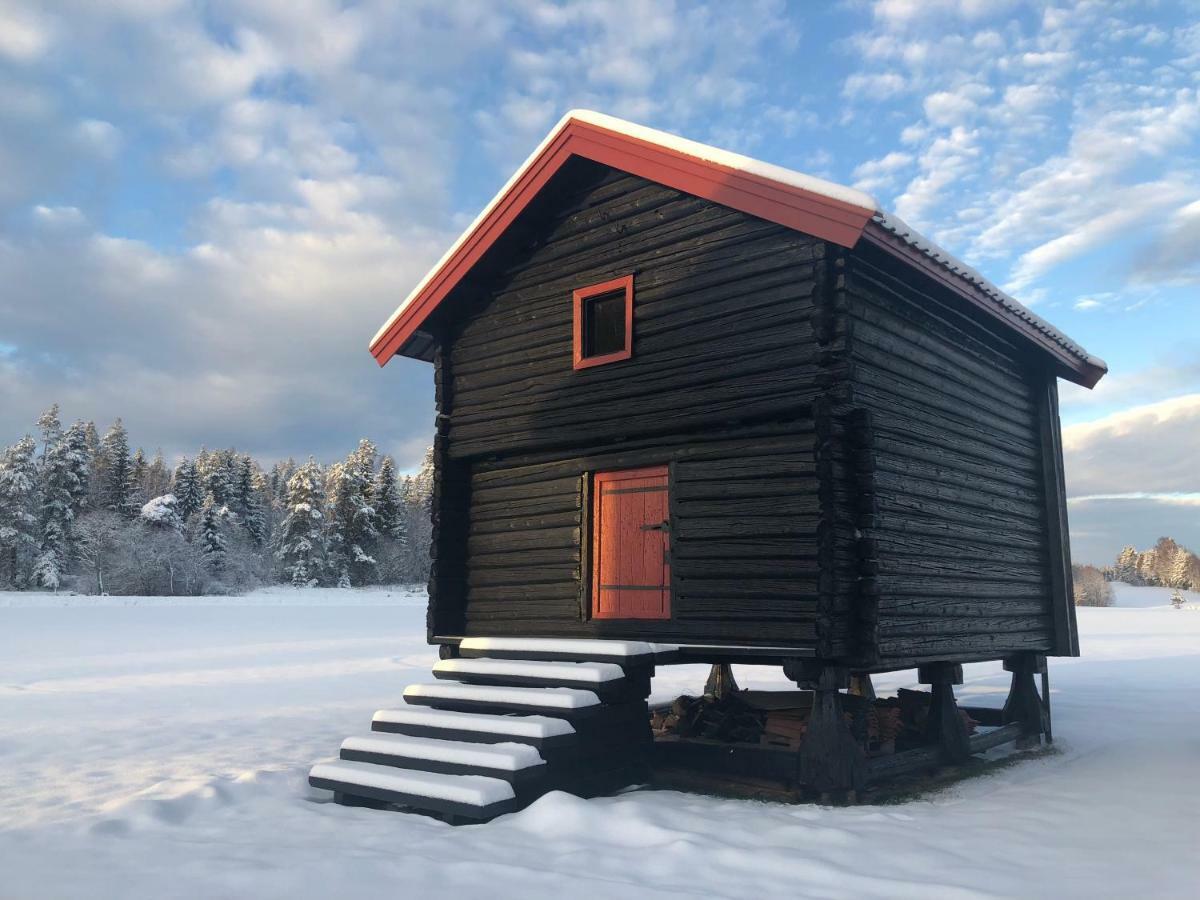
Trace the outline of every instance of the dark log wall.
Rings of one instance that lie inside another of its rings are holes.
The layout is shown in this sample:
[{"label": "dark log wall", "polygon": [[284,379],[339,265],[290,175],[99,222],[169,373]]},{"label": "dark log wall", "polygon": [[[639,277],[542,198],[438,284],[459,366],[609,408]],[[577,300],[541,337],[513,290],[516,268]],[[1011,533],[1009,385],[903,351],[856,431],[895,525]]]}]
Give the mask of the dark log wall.
[{"label": "dark log wall", "polygon": [[[821,595],[818,529],[821,502],[815,472],[813,404],[823,390],[814,316],[826,249],[821,242],[720,206],[590,164],[572,163],[553,187],[553,202],[520,228],[521,247],[509,243],[460,294],[437,364],[442,464],[451,486],[439,493],[432,631],[442,635],[636,636],[699,643],[749,643],[842,652],[846,636],[836,601]],[[589,472],[671,462],[673,618],[665,623],[588,621]],[[576,371],[572,367],[572,290],[632,272],[635,276],[633,359]],[[841,336],[825,332],[826,346]]]},{"label": "dark log wall", "polygon": [[871,557],[862,588],[878,606],[875,628],[879,668],[896,668],[923,661],[996,658],[1012,651],[1044,652],[1053,648],[1058,585],[1052,582],[1050,544],[1062,539],[1048,530],[1043,402],[1052,376],[1022,348],[971,316],[939,287],[898,266],[872,247],[861,247],[847,254],[842,282],[852,330],[850,343],[854,404],[867,411],[865,443],[870,446],[866,487],[874,499],[863,535]]}]

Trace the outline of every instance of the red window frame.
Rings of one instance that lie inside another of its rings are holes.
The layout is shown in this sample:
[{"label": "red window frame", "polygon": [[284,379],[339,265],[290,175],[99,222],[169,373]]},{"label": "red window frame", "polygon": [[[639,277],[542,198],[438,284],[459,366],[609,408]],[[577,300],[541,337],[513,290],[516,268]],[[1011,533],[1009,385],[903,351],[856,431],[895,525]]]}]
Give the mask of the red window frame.
[{"label": "red window frame", "polygon": [[[633,275],[629,274],[615,279],[577,289],[573,292],[574,340],[573,368],[577,370],[619,361],[632,358],[633,308]],[[624,290],[625,310],[625,343],[622,349],[611,353],[589,357],[583,357],[584,342],[583,337],[583,306],[587,300],[598,295],[615,293],[620,290]]]}]

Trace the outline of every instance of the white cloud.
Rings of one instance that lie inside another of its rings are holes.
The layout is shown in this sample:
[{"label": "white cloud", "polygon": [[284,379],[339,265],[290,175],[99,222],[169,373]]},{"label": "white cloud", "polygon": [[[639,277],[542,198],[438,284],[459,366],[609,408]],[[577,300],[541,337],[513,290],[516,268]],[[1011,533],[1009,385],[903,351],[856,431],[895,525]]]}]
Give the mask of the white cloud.
[{"label": "white cloud", "polygon": [[1063,429],[1063,444],[1069,496],[1093,496],[1130,493],[1163,494],[1191,493],[1200,490],[1200,475],[1192,451],[1200,426],[1200,394],[1189,394],[1116,412],[1095,421],[1071,425]]},{"label": "white cloud", "polygon": [[891,98],[903,92],[907,86],[906,80],[899,74],[891,72],[881,73],[855,73],[847,77],[843,84],[842,95],[854,99],[864,99],[877,102]]},{"label": "white cloud", "polygon": [[0,0],[0,58],[6,58],[18,63],[30,63],[42,57],[52,43],[54,30],[44,16],[38,12],[36,7],[11,0]]},{"label": "white cloud", "polygon": [[875,192],[893,184],[898,173],[911,166],[914,160],[911,154],[893,150],[879,159],[869,160],[857,166],[852,173],[855,179],[854,187],[867,192]]},{"label": "white cloud", "polygon": [[1135,280],[1151,282],[1162,280],[1194,284],[1200,283],[1200,198],[1180,207],[1173,212],[1162,230],[1150,246],[1138,256],[1134,266]]}]

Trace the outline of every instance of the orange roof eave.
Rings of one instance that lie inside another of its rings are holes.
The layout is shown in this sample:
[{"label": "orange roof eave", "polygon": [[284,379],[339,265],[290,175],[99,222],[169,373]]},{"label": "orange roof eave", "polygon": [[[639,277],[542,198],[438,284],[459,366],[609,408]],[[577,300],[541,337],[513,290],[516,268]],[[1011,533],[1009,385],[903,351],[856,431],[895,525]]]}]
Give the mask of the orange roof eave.
[{"label": "orange roof eave", "polygon": [[854,246],[876,209],[761,175],[674,147],[568,116],[425,278],[372,340],[369,350],[381,366],[402,349],[434,311],[541,190],[572,156],[579,156],[849,248]]}]

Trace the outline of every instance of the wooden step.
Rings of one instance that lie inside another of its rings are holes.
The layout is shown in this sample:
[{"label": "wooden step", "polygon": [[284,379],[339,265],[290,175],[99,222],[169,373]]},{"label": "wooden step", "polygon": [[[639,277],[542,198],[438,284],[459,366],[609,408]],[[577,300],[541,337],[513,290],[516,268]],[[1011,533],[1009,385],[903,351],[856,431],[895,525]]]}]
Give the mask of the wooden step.
[{"label": "wooden step", "polygon": [[543,751],[572,745],[577,739],[575,728],[565,719],[534,715],[522,716],[458,712],[413,705],[404,708],[380,710],[375,713],[372,723],[372,731],[486,744],[507,742],[527,744]]},{"label": "wooden step", "polygon": [[483,744],[377,732],[366,735],[349,737],[341,744],[340,759],[371,763],[419,771],[453,775],[480,775],[506,781],[518,788],[532,785],[545,777],[547,765],[537,749],[527,744],[509,743]]},{"label": "wooden step", "polygon": [[568,688],[507,687],[453,683],[409,685],[404,692],[405,703],[464,712],[478,712],[508,714],[537,714],[563,718],[573,722],[599,714],[605,708],[595,692]]},{"label": "wooden step", "polygon": [[567,639],[500,637],[470,637],[462,639],[457,649],[461,657],[540,661],[607,662],[627,667],[649,667],[658,662],[666,662],[678,651],[674,646],[647,642],[591,639]]},{"label": "wooden step", "polygon": [[309,772],[309,783],[314,787],[333,791],[341,799],[348,797],[393,804],[417,810],[477,820],[485,820],[520,808],[520,803],[512,785],[504,780],[474,775],[453,775],[414,771],[365,762],[342,761],[315,764]]},{"label": "wooden step", "polygon": [[484,658],[441,659],[434,667],[433,672],[436,678],[472,684],[525,687],[564,687],[595,692],[603,700],[621,698],[631,686],[622,667],[614,663],[598,662],[561,662],[514,660]]}]

